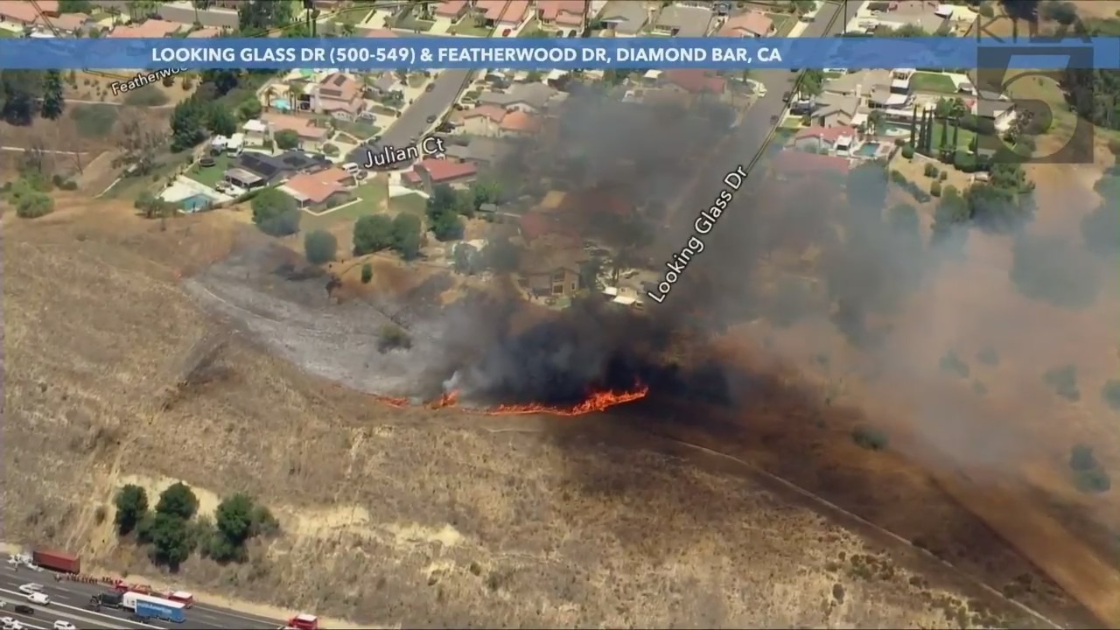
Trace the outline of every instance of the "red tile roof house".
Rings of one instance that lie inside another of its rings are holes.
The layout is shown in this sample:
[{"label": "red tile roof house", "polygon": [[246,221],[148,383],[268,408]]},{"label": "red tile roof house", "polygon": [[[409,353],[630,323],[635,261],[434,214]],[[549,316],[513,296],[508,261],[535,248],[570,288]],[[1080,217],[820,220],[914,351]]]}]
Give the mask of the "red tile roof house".
[{"label": "red tile roof house", "polygon": [[859,136],[858,132],[855,128],[842,126],[835,127],[810,127],[800,130],[794,137],[793,146],[802,151],[818,152],[823,151],[848,151]]},{"label": "red tile roof house", "polygon": [[772,174],[777,178],[783,180],[796,179],[802,177],[813,177],[827,176],[845,177],[850,170],[850,163],[849,158],[823,155],[794,150],[783,150],[771,162],[769,166]]},{"label": "red tile roof house", "polygon": [[585,25],[588,4],[586,0],[536,0],[537,21],[543,25],[564,28],[582,29]]},{"label": "red tile roof house", "polygon": [[723,37],[735,37],[760,38],[772,35],[775,31],[773,20],[764,13],[757,11],[749,11],[739,15],[728,18],[717,34]]},{"label": "red tile roof house", "polygon": [[477,167],[473,164],[453,161],[447,159],[429,158],[423,160],[411,170],[402,176],[404,185],[414,189],[431,191],[435,185],[444,184],[451,184],[469,181],[477,175]]},{"label": "red tile roof house", "polygon": [[22,2],[0,1],[0,21],[2,21],[24,26],[32,26],[40,17],[39,9],[48,17],[59,17],[59,0],[48,0],[37,2],[39,10],[30,2]]},{"label": "red tile roof house", "polygon": [[473,136],[495,136],[500,134],[502,120],[506,117],[508,112],[503,108],[493,105],[482,105],[471,109],[453,112],[448,121],[457,127],[461,127],[462,133]]},{"label": "red tile roof house", "polygon": [[673,69],[664,71],[661,76],[662,81],[693,94],[709,93],[714,94],[723,94],[726,90],[727,83],[725,79],[714,74],[714,71],[699,69]]},{"label": "red tile roof house", "polygon": [[457,21],[467,14],[470,8],[470,3],[466,0],[444,0],[433,10],[433,15],[438,18],[449,19],[447,20]]},{"label": "red tile roof house", "polygon": [[517,28],[524,22],[529,13],[529,0],[476,0],[475,11],[479,13],[488,26],[503,28]]},{"label": "red tile roof house", "polygon": [[322,80],[313,90],[316,97],[315,107],[316,111],[330,115],[337,119],[347,121],[355,120],[364,107],[362,84],[347,75],[339,73],[334,73]]},{"label": "red tile roof house", "polygon": [[340,168],[331,168],[315,173],[298,174],[292,177],[280,187],[281,191],[294,198],[301,209],[317,212],[338,206],[350,199],[350,195],[347,189],[347,185],[353,185],[354,178]]},{"label": "red tile roof house", "polygon": [[532,134],[541,128],[541,119],[520,110],[507,113],[502,120],[500,126],[502,135],[509,136],[519,136]]},{"label": "red tile roof house", "polygon": [[114,28],[108,37],[113,38],[161,38],[168,37],[180,30],[188,28],[181,24],[155,19],[150,19],[138,24],[121,25]]}]

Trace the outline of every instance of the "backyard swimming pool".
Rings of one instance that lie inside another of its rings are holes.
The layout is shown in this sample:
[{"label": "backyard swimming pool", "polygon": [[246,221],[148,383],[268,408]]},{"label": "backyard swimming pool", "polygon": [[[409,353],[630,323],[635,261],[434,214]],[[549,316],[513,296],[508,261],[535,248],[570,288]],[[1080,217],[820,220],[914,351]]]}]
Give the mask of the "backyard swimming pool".
[{"label": "backyard swimming pool", "polygon": [[213,200],[207,196],[202,194],[198,194],[184,199],[179,202],[182,208],[185,213],[192,213],[207,209],[213,202]]},{"label": "backyard swimming pool", "polygon": [[867,157],[874,157],[878,154],[881,144],[877,142],[867,142],[860,146],[856,153],[858,156]]},{"label": "backyard swimming pool", "polygon": [[290,110],[290,104],[288,100],[284,98],[274,98],[271,102],[271,107],[277,110],[282,111],[286,111]]}]

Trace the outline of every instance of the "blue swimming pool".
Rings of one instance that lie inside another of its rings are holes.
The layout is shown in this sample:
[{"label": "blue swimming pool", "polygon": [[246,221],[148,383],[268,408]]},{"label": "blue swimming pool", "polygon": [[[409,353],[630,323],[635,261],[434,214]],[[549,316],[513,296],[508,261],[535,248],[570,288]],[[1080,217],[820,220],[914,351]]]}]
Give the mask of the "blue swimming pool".
[{"label": "blue swimming pool", "polygon": [[878,153],[881,144],[877,142],[867,142],[860,146],[855,155],[866,157],[875,157]]},{"label": "blue swimming pool", "polygon": [[208,196],[200,194],[186,198],[179,202],[184,212],[188,213],[192,213],[207,209],[213,202]]},{"label": "blue swimming pool", "polygon": [[283,111],[287,111],[291,109],[290,103],[287,99],[283,98],[274,98],[271,102],[271,107],[278,110]]}]

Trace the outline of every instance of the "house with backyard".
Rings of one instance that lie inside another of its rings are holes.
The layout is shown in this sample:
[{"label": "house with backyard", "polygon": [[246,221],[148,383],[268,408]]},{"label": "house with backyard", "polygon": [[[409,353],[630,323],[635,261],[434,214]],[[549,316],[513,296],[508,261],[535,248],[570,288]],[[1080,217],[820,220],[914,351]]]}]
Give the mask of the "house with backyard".
[{"label": "house with backyard", "polygon": [[351,200],[351,192],[356,185],[355,177],[341,168],[333,167],[320,171],[296,174],[281,185],[278,189],[294,199],[299,208],[315,214],[337,207]]}]

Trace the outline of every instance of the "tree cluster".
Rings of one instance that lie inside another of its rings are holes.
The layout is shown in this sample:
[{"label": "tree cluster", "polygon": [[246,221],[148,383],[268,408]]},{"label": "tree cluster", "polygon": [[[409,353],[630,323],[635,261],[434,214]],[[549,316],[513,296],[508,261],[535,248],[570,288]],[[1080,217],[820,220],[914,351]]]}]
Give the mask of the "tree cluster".
[{"label": "tree cluster", "polygon": [[388,249],[395,251],[403,258],[407,260],[415,258],[419,254],[422,238],[422,224],[419,218],[411,214],[401,213],[392,218],[384,213],[362,216],[355,224],[353,236],[353,251],[355,255],[365,255]]},{"label": "tree cluster", "polygon": [[65,104],[61,72],[57,70],[40,71],[30,70],[9,70],[0,70],[0,119],[12,125],[30,125],[37,116],[54,121],[63,115]]},{"label": "tree cluster", "polygon": [[279,523],[266,507],[258,505],[247,495],[235,494],[224,499],[217,507],[213,521],[206,517],[198,517],[199,500],[188,485],[178,482],[163,490],[153,512],[149,508],[149,500],[143,487],[131,484],[123,486],[116,495],[114,525],[119,536],[135,535],[139,543],[149,546],[149,555],[153,562],[175,570],[196,551],[219,562],[244,561],[247,555],[246,544],[253,537],[273,534],[279,531]]},{"label": "tree cluster", "polygon": [[502,186],[495,180],[482,178],[471,184],[470,188],[457,190],[447,185],[436,185],[427,202],[426,211],[429,229],[439,241],[450,241],[462,238],[464,227],[460,217],[473,217],[484,204],[497,204],[502,201],[504,192]]},{"label": "tree cluster", "polygon": [[173,151],[181,151],[191,148],[204,140],[207,132],[212,134],[229,136],[237,132],[238,120],[226,105],[220,101],[196,98],[197,94],[178,104],[173,111],[171,121],[172,138],[171,147]]}]

